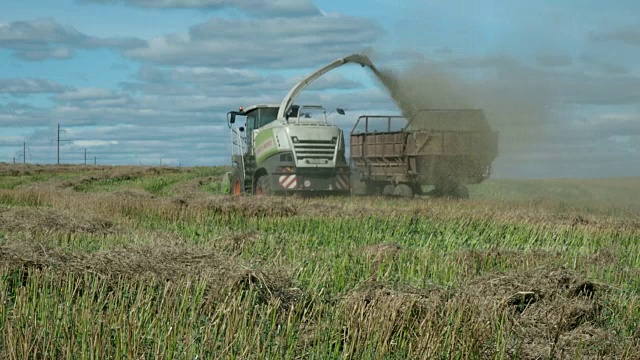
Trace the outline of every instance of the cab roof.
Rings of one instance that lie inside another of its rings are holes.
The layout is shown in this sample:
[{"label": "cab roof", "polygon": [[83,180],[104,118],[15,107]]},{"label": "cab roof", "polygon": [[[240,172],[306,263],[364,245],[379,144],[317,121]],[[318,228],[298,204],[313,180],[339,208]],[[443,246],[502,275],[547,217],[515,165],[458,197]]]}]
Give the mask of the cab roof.
[{"label": "cab roof", "polygon": [[245,114],[261,108],[279,108],[280,105],[278,104],[261,104],[257,105],[253,105],[248,107],[244,109],[244,112]]}]

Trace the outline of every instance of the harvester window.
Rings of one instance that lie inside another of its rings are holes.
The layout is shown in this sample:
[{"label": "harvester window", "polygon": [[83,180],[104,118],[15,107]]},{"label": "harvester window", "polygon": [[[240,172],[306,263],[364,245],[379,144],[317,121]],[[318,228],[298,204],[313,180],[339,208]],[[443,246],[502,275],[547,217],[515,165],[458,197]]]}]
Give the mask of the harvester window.
[{"label": "harvester window", "polygon": [[276,120],[278,111],[278,108],[263,108],[259,110],[260,114],[259,121],[259,127],[265,126],[266,125]]},{"label": "harvester window", "polygon": [[300,107],[297,105],[293,105],[290,109],[287,115],[290,118],[297,118],[298,116],[298,112]]},{"label": "harvester window", "polygon": [[252,139],[252,133],[255,128],[256,130],[257,121],[258,119],[257,114],[258,116],[257,111],[253,111],[246,115],[246,132],[247,136],[246,137],[247,145],[251,147]]},{"label": "harvester window", "polygon": [[253,130],[257,128],[257,120],[258,116],[257,111],[253,111],[255,112],[252,112],[246,116],[246,122],[247,132],[251,132]]}]

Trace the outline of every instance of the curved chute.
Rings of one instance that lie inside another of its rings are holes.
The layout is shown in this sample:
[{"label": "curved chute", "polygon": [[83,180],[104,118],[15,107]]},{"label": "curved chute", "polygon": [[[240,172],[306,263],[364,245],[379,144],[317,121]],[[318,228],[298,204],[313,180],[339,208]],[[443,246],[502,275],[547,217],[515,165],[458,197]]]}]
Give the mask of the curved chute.
[{"label": "curved chute", "polygon": [[284,118],[287,113],[293,104],[298,95],[310,84],[324,74],[336,68],[348,63],[356,63],[371,68],[375,73],[377,70],[371,61],[366,55],[360,54],[352,54],[352,55],[339,59],[331,63],[316,71],[298,83],[290,90],[281,103],[278,114],[278,119]]}]

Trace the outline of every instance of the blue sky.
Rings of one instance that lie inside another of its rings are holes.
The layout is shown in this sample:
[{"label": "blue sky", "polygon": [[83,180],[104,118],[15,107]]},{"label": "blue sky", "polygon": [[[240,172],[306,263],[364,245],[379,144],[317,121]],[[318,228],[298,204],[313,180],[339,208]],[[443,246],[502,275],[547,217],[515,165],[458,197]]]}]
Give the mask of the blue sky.
[{"label": "blue sky", "polygon": [[[8,0],[0,3],[0,161],[20,160],[22,143],[27,141],[30,162],[55,163],[55,150],[51,145],[57,123],[62,123],[69,141],[61,150],[63,163],[81,163],[85,147],[102,164],[158,164],[162,157],[164,164],[213,165],[229,163],[227,135],[224,117],[228,110],[261,102],[278,102],[294,82],[310,70],[351,52],[370,51],[378,66],[391,69],[415,83],[433,107],[454,101],[485,109],[494,128],[501,132],[500,153],[494,168],[496,177],[585,177],[640,176],[640,44],[640,3],[631,1],[517,1],[409,0],[400,2],[388,0],[352,1],[271,0]],[[320,80],[301,100],[350,109],[347,117],[336,118],[338,125],[349,129],[358,113],[395,113],[399,111],[372,76],[357,67],[344,67]]]}]

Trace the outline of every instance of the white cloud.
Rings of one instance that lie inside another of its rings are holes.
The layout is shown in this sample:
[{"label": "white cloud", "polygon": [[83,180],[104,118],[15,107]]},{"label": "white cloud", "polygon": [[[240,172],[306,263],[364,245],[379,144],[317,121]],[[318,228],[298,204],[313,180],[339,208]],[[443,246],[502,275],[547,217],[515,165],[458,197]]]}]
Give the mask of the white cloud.
[{"label": "white cloud", "polygon": [[78,0],[82,3],[111,4],[123,4],[132,6],[145,8],[174,9],[201,9],[218,10],[226,8],[236,8],[254,16],[262,17],[273,16],[295,16],[316,15],[320,13],[317,7],[309,0]]},{"label": "white cloud", "polygon": [[597,42],[621,42],[629,45],[636,46],[640,46],[640,25],[631,26],[621,27],[614,30],[604,31],[590,32],[590,40]]},{"label": "white cloud", "polygon": [[98,140],[82,140],[80,141],[73,141],[73,145],[81,147],[87,147],[85,148],[94,147],[98,147],[111,145],[115,145],[119,144],[119,142],[115,140],[108,141]]},{"label": "white cloud", "polygon": [[92,49],[101,48],[126,49],[143,45],[144,41],[133,38],[98,38],[84,34],[71,27],[64,26],[50,19],[40,19],[29,21],[17,21],[0,25],[0,48],[12,50],[17,58],[30,61],[40,61],[50,59],[65,59],[73,57],[73,49]]},{"label": "white cloud", "polygon": [[102,88],[82,88],[78,89],[75,89],[64,92],[55,96],[55,99],[61,101],[78,101],[87,100],[110,99],[116,97],[115,93],[111,90],[106,89]]},{"label": "white cloud", "polygon": [[61,84],[51,81],[43,79],[15,78],[11,78],[7,79],[0,79],[0,93],[7,93],[15,96],[29,94],[36,94],[59,93],[63,92],[69,88]]},{"label": "white cloud", "polygon": [[129,49],[124,52],[129,57],[158,64],[197,67],[251,67],[274,68],[311,67],[352,53],[361,51],[378,39],[382,31],[376,23],[362,18],[334,15],[300,18],[232,19],[214,18],[192,27],[188,33],[173,34],[152,39],[143,47]]}]

